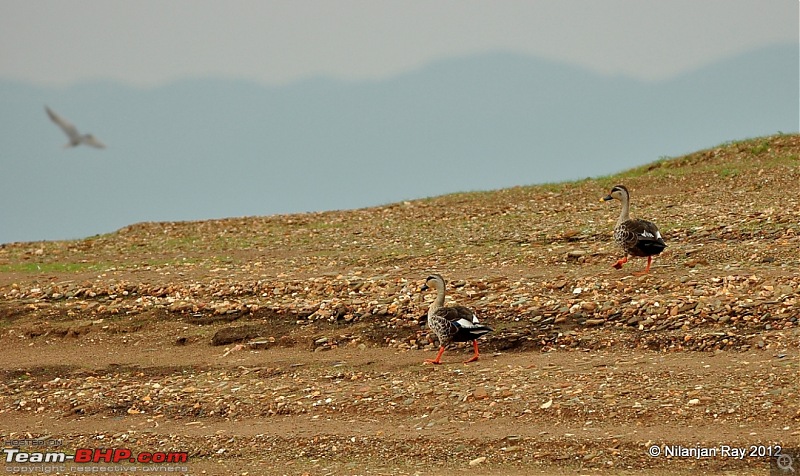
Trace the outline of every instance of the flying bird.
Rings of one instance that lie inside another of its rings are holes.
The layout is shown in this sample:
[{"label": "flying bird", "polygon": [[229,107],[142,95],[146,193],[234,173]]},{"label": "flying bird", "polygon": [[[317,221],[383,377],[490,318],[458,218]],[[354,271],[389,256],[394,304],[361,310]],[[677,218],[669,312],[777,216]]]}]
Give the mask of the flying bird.
[{"label": "flying bird", "polygon": [[51,110],[49,107],[45,106],[46,111],[51,120],[60,127],[69,138],[69,143],[65,144],[64,147],[75,147],[81,144],[88,145],[97,148],[105,148],[106,146],[91,134],[80,134],[75,126],[71,123]]}]

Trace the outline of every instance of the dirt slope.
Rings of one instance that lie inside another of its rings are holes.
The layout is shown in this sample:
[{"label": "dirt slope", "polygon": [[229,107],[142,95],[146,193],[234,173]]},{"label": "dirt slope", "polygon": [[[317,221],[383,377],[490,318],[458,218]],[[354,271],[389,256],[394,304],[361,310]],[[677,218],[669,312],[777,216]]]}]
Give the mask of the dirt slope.
[{"label": "dirt slope", "polygon": [[[767,474],[767,457],[735,458],[720,448],[800,447],[798,294],[800,290],[800,136],[783,135],[728,144],[609,177],[572,183],[458,194],[361,210],[195,222],[135,224],[112,234],[75,241],[7,244],[0,247],[0,436],[7,445],[20,438],[61,439],[61,449],[123,447],[138,451],[187,451],[190,474],[598,474]],[[430,334],[416,323],[432,297],[418,293],[424,278],[433,271],[448,278],[448,301],[472,307],[497,330],[481,343],[482,360],[467,366],[460,363],[471,352],[462,346],[445,352],[442,367],[421,364],[437,348]],[[646,276],[633,276],[645,263],[634,259],[621,270],[610,268],[619,255],[610,238],[620,205],[598,201],[618,182],[632,191],[632,215],[656,221],[669,245]],[[702,458],[663,456],[681,448],[711,448],[718,453]],[[654,445],[662,455],[647,455]]]}]

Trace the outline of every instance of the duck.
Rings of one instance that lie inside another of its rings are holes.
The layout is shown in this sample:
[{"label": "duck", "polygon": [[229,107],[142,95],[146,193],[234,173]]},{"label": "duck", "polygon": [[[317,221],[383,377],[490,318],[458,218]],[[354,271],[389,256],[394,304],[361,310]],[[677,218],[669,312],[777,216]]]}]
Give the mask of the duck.
[{"label": "duck", "polygon": [[46,111],[51,121],[58,125],[69,138],[69,142],[63,146],[64,148],[73,147],[83,144],[98,148],[105,148],[106,146],[91,134],[80,134],[75,126],[70,122],[54,112],[49,107],[45,106]]},{"label": "duck", "polygon": [[641,219],[631,219],[629,214],[630,204],[630,193],[624,185],[615,185],[607,196],[600,199],[601,203],[615,199],[622,203],[621,212],[614,229],[613,236],[614,242],[623,249],[625,255],[611,266],[619,270],[628,260],[628,256],[641,257],[647,257],[647,263],[643,272],[633,273],[637,275],[649,274],[653,256],[661,253],[667,246],[658,228],[653,222]]},{"label": "duck", "polygon": [[475,312],[465,306],[444,306],[446,281],[440,274],[432,274],[426,278],[425,284],[421,287],[421,291],[432,289],[438,293],[428,309],[427,320],[428,325],[438,338],[440,345],[438,353],[434,359],[426,359],[425,362],[437,365],[442,363],[441,358],[447,345],[452,342],[473,342],[474,355],[463,363],[476,362],[479,358],[479,351],[477,339],[484,335],[493,331],[491,327],[480,324]]}]

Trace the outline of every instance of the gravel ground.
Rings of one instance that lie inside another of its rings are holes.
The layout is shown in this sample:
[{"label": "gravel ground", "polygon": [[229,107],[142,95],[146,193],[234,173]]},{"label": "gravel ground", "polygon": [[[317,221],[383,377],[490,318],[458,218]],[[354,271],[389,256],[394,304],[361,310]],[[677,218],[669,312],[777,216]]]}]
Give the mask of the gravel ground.
[{"label": "gravel ground", "polygon": [[[800,136],[782,135],[725,145],[598,180],[446,196],[361,210],[195,222],[135,224],[111,234],[74,241],[5,244],[0,247],[0,373],[0,438],[60,438],[67,453],[79,448],[124,447],[137,451],[187,451],[189,474],[512,474],[767,474],[768,458],[715,456],[700,458],[649,456],[648,449],[782,446],[800,448],[798,295],[800,291],[800,211],[797,184],[800,177]],[[466,366],[460,363],[472,351],[461,345],[446,351],[443,366],[422,365],[438,348],[433,336],[418,323],[432,297],[418,292],[426,276],[434,271],[448,278],[448,302],[471,306],[496,331],[481,341],[482,360]],[[610,239],[619,205],[597,202],[617,182],[632,190],[632,215],[656,221],[669,245],[646,276],[633,276],[645,263],[634,258],[620,271],[610,267],[620,256]]]}]

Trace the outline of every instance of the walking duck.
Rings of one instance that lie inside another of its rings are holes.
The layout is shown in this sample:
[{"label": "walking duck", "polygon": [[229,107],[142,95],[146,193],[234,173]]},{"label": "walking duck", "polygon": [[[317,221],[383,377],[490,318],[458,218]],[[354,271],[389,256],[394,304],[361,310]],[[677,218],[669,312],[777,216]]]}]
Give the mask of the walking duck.
[{"label": "walking duck", "polygon": [[462,306],[444,306],[445,298],[445,280],[439,274],[432,274],[426,278],[426,283],[422,286],[421,291],[432,289],[436,290],[437,296],[429,308],[427,318],[429,326],[437,336],[440,346],[438,353],[434,359],[426,359],[425,363],[441,364],[441,358],[447,345],[452,342],[473,342],[474,355],[463,363],[473,362],[479,360],[479,352],[477,339],[483,335],[493,331],[490,327],[480,324],[476,315],[472,310]]},{"label": "walking duck", "polygon": [[649,273],[653,255],[658,255],[667,247],[656,225],[652,222],[640,219],[631,219],[629,215],[630,199],[630,193],[624,185],[615,185],[606,197],[599,199],[603,202],[618,199],[622,204],[621,212],[614,229],[613,238],[616,244],[623,249],[626,255],[611,266],[619,270],[628,260],[628,256],[647,257],[647,264],[643,272],[633,273],[639,275]]}]

